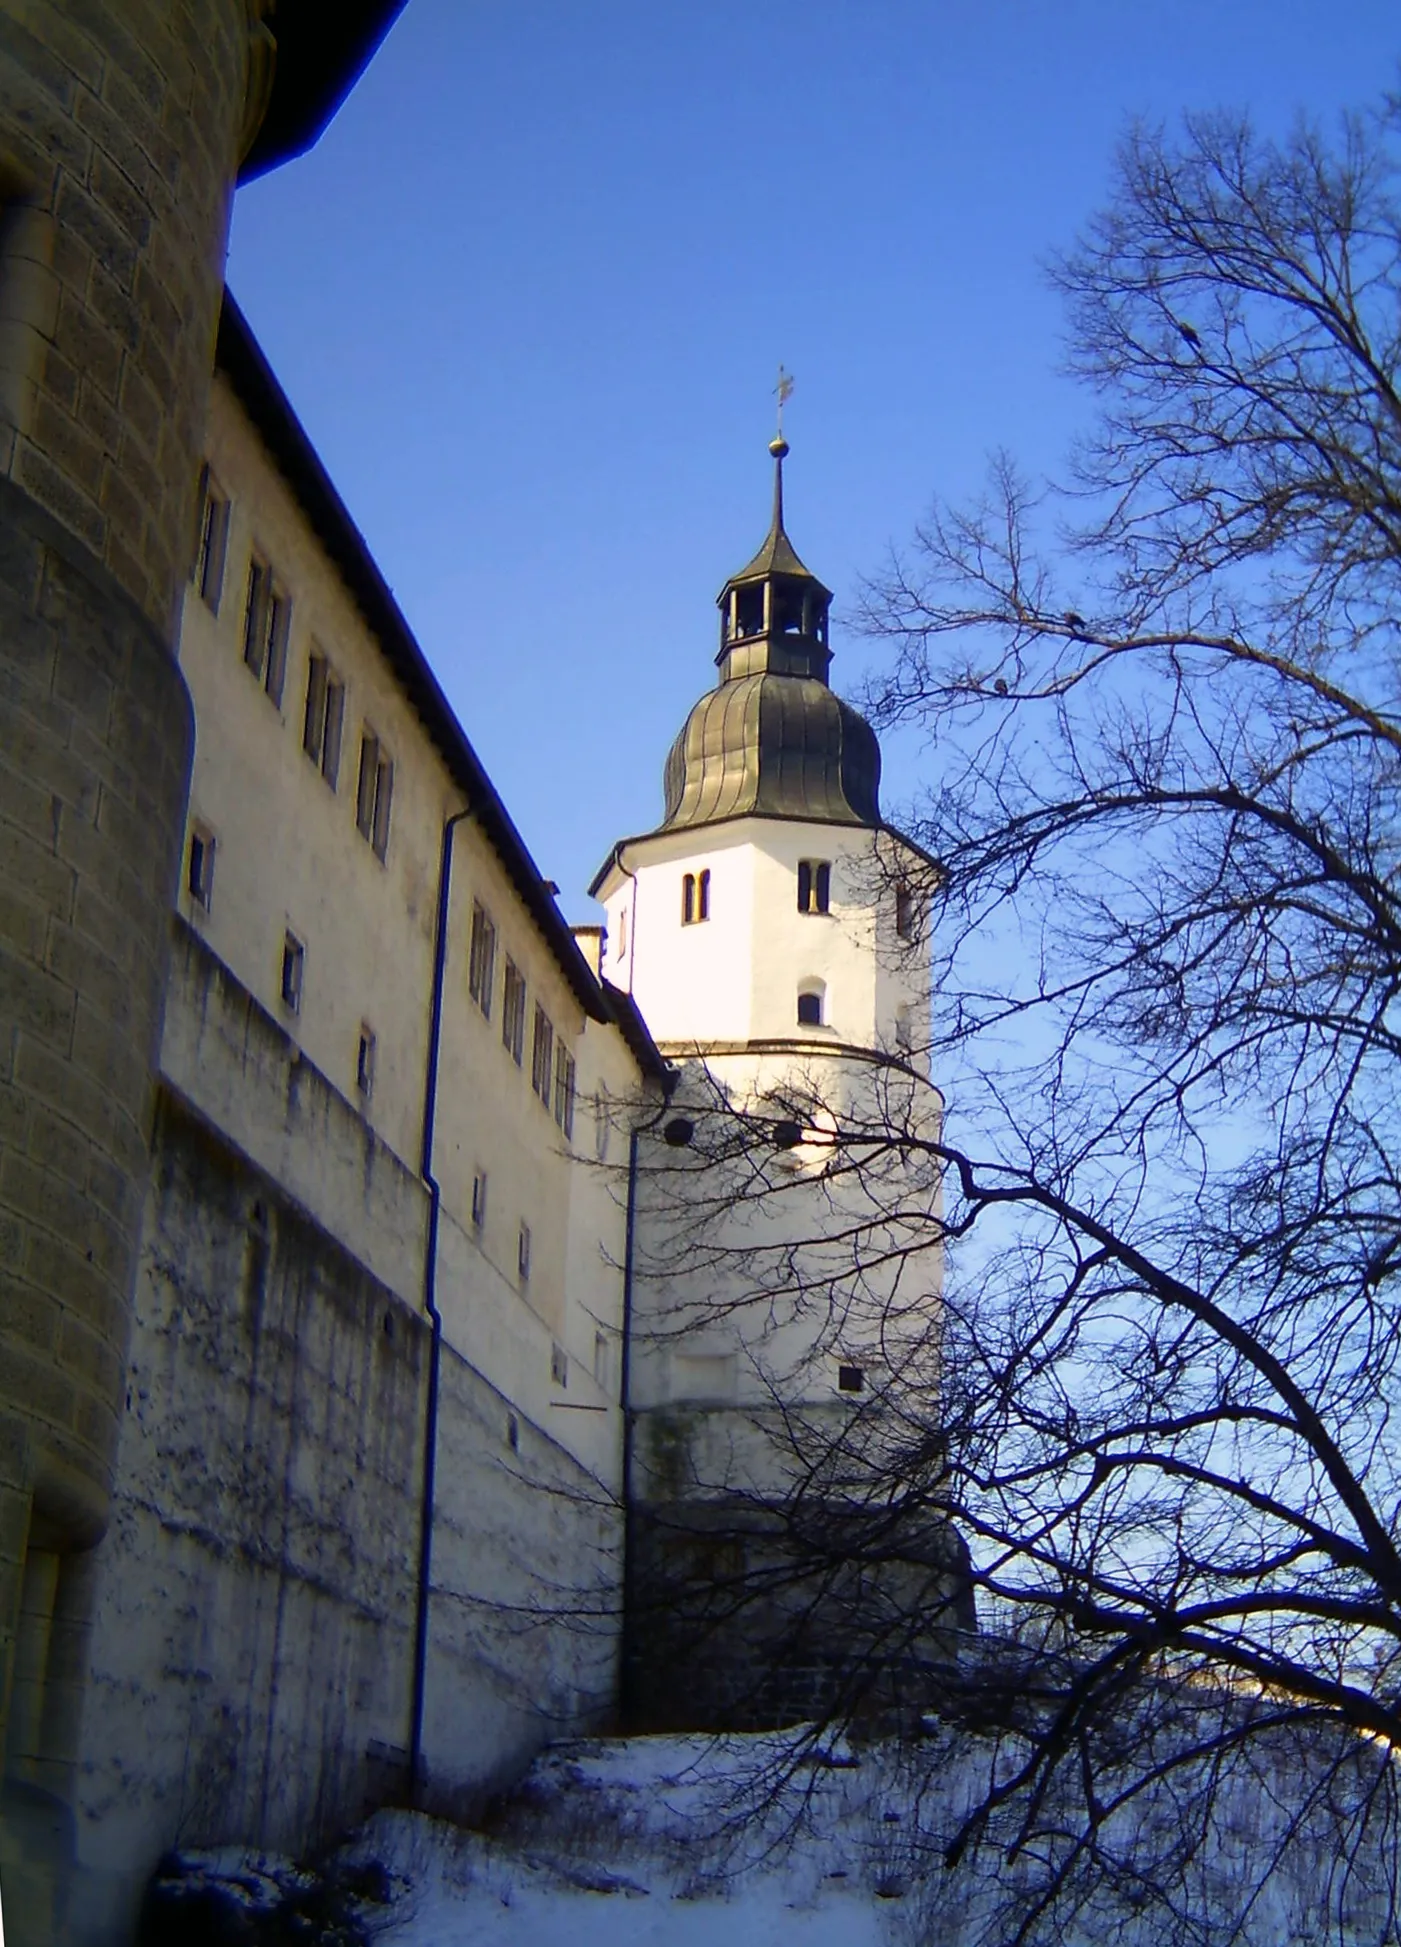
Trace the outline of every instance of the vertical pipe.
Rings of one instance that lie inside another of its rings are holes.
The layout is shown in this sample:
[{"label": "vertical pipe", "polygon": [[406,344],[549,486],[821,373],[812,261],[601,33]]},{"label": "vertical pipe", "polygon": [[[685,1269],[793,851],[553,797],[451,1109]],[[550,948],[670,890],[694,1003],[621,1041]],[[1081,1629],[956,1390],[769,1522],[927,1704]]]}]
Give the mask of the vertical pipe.
[{"label": "vertical pipe", "polygon": [[436,1271],[441,1191],[433,1170],[433,1150],[454,838],[457,825],[471,814],[469,806],[449,816],[443,828],[435,940],[435,949],[421,1149],[421,1175],[430,1195],[422,1298],[431,1330],[425,1423],[410,1742],[410,1793],[413,1804],[419,1799],[423,1767],[423,1731],[430,1620],[430,1593],[441,1353],[442,1322],[436,1299]]}]

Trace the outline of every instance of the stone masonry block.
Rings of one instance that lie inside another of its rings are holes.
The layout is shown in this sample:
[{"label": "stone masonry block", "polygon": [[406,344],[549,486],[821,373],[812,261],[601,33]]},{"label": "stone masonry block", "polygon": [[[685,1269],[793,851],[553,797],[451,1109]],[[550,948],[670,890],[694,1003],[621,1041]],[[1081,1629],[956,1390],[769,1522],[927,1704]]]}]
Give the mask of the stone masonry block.
[{"label": "stone masonry block", "polygon": [[116,1027],[126,1031],[139,1022],[143,1011],[123,970],[93,943],[62,922],[54,921],[50,924],[47,961],[50,972],[75,992],[82,992],[86,1004],[100,1011]]},{"label": "stone masonry block", "polygon": [[51,974],[0,945],[0,1018],[13,1028],[18,1028],[56,1046],[66,1046],[73,1032],[76,1002],[74,992]]},{"label": "stone masonry block", "polygon": [[42,1226],[55,1236],[86,1244],[93,1228],[92,1215],[83,1192],[61,1178],[10,1152],[0,1157],[0,1202],[23,1213],[33,1222]]},{"label": "stone masonry block", "polygon": [[0,877],[14,891],[38,900],[51,912],[67,917],[72,911],[75,874],[68,865],[52,852],[52,827],[45,833],[27,833],[0,819]]},{"label": "stone masonry block", "polygon": [[71,1377],[58,1371],[50,1360],[39,1356],[14,1340],[4,1343],[4,1361],[7,1368],[7,1393],[13,1398],[23,1399],[30,1416],[57,1428],[67,1428],[73,1423],[79,1390]]},{"label": "stone masonry block", "polygon": [[102,445],[83,429],[71,415],[45,394],[40,394],[31,419],[29,435],[53,462],[63,468],[75,485],[90,499],[101,501],[106,455]]},{"label": "stone masonry block", "polygon": [[137,248],[123,233],[112,215],[70,177],[61,179],[56,205],[56,214],[60,222],[74,231],[87,244],[95,259],[119,285],[130,290],[134,280],[137,258]]},{"label": "stone masonry block", "polygon": [[71,1248],[61,1240],[37,1230],[30,1235],[24,1257],[24,1276],[33,1287],[60,1300],[65,1307],[109,1344],[119,1344],[125,1339],[126,1307],[123,1298],[82,1252]]},{"label": "stone masonry block", "polygon": [[51,6],[34,6],[31,0],[12,0],[11,12],[24,17],[33,37],[40,40],[68,71],[72,78],[88,89],[97,89],[101,84],[104,64],[102,54],[82,27]]},{"label": "stone masonry block", "polygon": [[27,438],[18,443],[18,476],[39,503],[84,540],[93,551],[100,554],[106,538],[106,522],[98,507],[76,491],[63,474]]},{"label": "stone masonry block", "polygon": [[58,1338],[59,1313],[47,1296],[10,1277],[5,1280],[3,1313],[0,1317],[0,1343],[22,1345],[38,1353],[54,1351]]}]

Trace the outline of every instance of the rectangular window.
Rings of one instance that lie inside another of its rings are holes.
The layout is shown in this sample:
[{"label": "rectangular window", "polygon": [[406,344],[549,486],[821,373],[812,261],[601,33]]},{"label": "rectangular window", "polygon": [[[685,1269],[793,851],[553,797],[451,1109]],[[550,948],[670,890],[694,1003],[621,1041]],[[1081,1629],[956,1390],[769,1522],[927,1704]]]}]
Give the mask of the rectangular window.
[{"label": "rectangular window", "polygon": [[202,479],[199,527],[192,576],[197,592],[210,610],[217,615],[223,585],[230,511],[229,502],[206,466]]},{"label": "rectangular window", "polygon": [[830,906],[830,861],[803,860],[798,863],[797,882],[797,908],[802,913],[827,914]]},{"label": "rectangular window", "polygon": [[858,1393],[864,1390],[864,1371],[860,1365],[843,1363],[838,1366],[838,1389],[843,1392]]},{"label": "rectangular window", "polygon": [[303,738],[305,752],[317,766],[332,789],[336,790],[341,751],[345,690],[324,654],[314,650],[310,658]]},{"label": "rectangular window", "polygon": [[522,1284],[529,1282],[531,1263],[531,1233],[529,1225],[522,1221],[519,1228],[518,1241],[518,1277]]},{"label": "rectangular window", "polygon": [[472,1175],[471,1220],[475,1229],[480,1230],[484,1228],[486,1218],[488,1178],[485,1171],[479,1170]]},{"label": "rectangular window", "polygon": [[522,1065],[526,1017],[526,983],[523,975],[512,959],[507,957],[504,970],[502,1032],[503,1043],[518,1066]]},{"label": "rectangular window", "polygon": [[554,1098],[553,1111],[556,1120],[567,1139],[572,1139],[576,1088],[576,1063],[561,1041],[556,1050]]},{"label": "rectangular window", "polygon": [[250,565],[244,632],[244,659],[273,703],[280,708],[284,683],[291,608],[290,601],[278,584],[268,563],[254,555]]},{"label": "rectangular window", "polygon": [[596,1331],[594,1341],[594,1354],[593,1367],[595,1382],[603,1390],[608,1390],[609,1364],[609,1342],[607,1337],[602,1331]]},{"label": "rectangular window", "polygon": [[192,898],[207,911],[211,906],[216,844],[214,837],[207,827],[196,823],[191,830],[187,874],[187,888]]},{"label": "rectangular window", "polygon": [[469,955],[469,992],[484,1016],[489,1019],[492,1005],[497,937],[495,925],[480,902],[473,902]]},{"label": "rectangular window", "polygon": [[376,1048],[376,1036],[368,1026],[362,1024],[359,1036],[356,1071],[356,1081],[359,1092],[367,1099],[372,1095],[374,1083]]},{"label": "rectangular window", "polygon": [[896,930],[898,938],[909,941],[915,937],[916,904],[912,888],[905,884],[900,884],[896,891]]},{"label": "rectangular window", "polygon": [[393,783],[393,764],[376,735],[366,726],[362,735],[356,806],[357,827],[383,863],[387,856]]},{"label": "rectangular window", "polygon": [[552,1344],[551,1359],[551,1374],[552,1382],[561,1388],[567,1388],[568,1380],[568,1358],[565,1349],[556,1342]]},{"label": "rectangular window", "polygon": [[553,1030],[551,1022],[538,1002],[535,1008],[532,1053],[532,1088],[548,1108],[551,1102],[553,1050]]},{"label": "rectangular window", "polygon": [[281,974],[281,997],[284,1004],[293,1012],[300,1012],[304,982],[305,949],[303,944],[289,931],[285,934]]},{"label": "rectangular window", "polygon": [[710,915],[710,870],[706,869],[697,874],[684,874],[682,884],[682,923],[687,925],[707,921]]}]

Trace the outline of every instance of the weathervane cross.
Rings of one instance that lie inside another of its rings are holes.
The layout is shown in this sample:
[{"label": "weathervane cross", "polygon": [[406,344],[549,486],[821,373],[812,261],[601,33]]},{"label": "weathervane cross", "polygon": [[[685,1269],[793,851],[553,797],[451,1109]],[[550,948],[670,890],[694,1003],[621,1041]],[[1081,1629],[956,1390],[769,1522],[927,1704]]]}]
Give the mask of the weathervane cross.
[{"label": "weathervane cross", "polygon": [[778,381],[774,389],[777,399],[777,432],[780,440],[783,436],[783,408],[794,389],[794,380],[781,363],[778,369]]}]

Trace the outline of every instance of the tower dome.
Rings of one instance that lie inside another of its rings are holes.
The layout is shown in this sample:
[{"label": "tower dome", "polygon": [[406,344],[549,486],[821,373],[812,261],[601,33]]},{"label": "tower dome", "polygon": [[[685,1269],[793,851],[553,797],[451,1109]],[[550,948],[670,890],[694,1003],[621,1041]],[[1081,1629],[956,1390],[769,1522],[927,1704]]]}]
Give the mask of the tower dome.
[{"label": "tower dome", "polygon": [[835,695],[828,685],[830,593],[804,565],[784,530],[783,463],[789,449],[781,435],[769,445],[775,464],[773,512],[768,536],[751,561],[725,584],[716,602],[720,610],[719,683],[694,706],[665,761],[663,830],[700,826],[747,814],[879,828],[880,753],[875,734],[859,713]]}]

